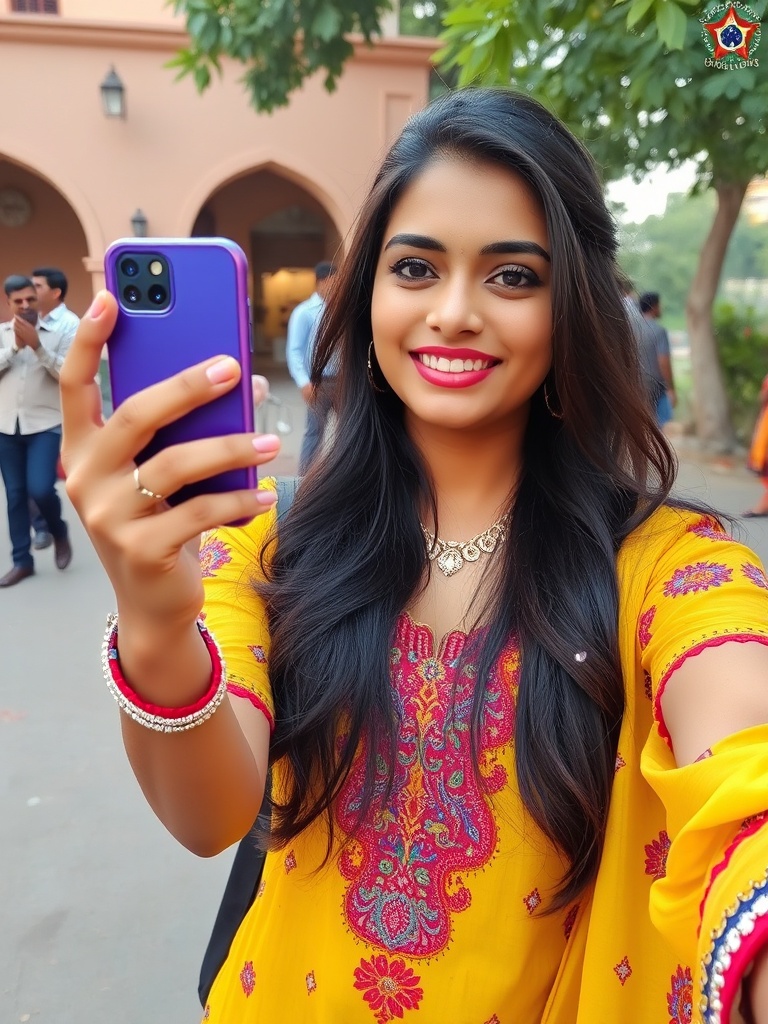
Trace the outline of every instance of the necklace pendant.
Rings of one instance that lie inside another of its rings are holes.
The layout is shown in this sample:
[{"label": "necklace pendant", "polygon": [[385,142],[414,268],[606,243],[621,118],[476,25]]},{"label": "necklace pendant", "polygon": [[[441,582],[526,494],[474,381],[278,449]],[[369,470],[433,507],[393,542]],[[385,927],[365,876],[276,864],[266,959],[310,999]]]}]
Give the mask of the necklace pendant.
[{"label": "necklace pendant", "polygon": [[446,577],[452,576],[462,568],[463,563],[463,559],[459,550],[453,546],[445,549],[437,558],[437,565]]},{"label": "necklace pendant", "polygon": [[479,546],[475,542],[471,541],[462,546],[462,553],[465,560],[469,562],[475,562],[480,558],[481,550]]}]

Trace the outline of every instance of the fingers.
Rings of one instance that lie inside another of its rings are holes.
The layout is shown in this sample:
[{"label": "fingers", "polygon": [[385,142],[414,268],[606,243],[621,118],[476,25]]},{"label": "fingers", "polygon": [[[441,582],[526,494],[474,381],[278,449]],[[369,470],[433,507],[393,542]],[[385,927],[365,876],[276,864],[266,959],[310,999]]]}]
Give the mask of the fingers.
[{"label": "fingers", "polygon": [[[133,546],[146,565],[154,567],[175,556],[180,548],[203,533],[229,523],[248,522],[267,511],[275,504],[277,497],[273,490],[245,490],[198,496],[169,509],[163,509],[157,517],[146,518],[132,524],[132,528],[141,532],[134,535],[141,540]],[[162,520],[162,529],[157,528]]]},{"label": "fingers", "polygon": [[206,439],[167,448],[141,464],[141,482],[144,487],[162,495],[172,495],[185,485],[197,482],[226,471],[261,465],[273,459],[280,449],[280,439],[275,435],[231,435]]},{"label": "fingers", "polygon": [[72,447],[96,428],[94,422],[94,408],[98,397],[95,379],[99,370],[102,350],[112,331],[117,315],[117,305],[113,295],[101,290],[96,296],[90,308],[81,321],[75,338],[64,360],[59,379],[62,404],[64,447]]},{"label": "fingers", "polygon": [[262,376],[253,374],[251,378],[253,391],[254,403],[256,407],[260,406],[269,396],[270,391],[268,380]]}]

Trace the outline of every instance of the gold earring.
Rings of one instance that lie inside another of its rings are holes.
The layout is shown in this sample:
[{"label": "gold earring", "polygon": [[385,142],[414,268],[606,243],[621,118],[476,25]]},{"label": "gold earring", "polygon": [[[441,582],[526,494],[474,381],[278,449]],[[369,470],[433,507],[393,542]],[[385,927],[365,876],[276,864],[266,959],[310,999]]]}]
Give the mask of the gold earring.
[{"label": "gold earring", "polygon": [[552,417],[558,419],[562,420],[564,417],[563,411],[557,412],[551,407],[546,380],[543,387],[543,394],[545,406]]},{"label": "gold earring", "polygon": [[373,347],[373,341],[372,339],[368,347],[367,362],[367,373],[369,382],[374,391],[381,393],[384,393],[386,389],[377,386],[373,373],[372,363],[371,359]]}]

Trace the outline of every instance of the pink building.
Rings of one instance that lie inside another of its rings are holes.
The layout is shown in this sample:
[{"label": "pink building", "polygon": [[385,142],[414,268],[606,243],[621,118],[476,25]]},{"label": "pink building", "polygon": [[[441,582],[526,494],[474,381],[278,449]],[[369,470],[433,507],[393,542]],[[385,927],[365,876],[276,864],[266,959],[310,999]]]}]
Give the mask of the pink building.
[{"label": "pink building", "polygon": [[[102,253],[113,239],[134,233],[132,219],[141,212],[150,235],[225,235],[239,242],[250,258],[258,348],[266,348],[283,332],[288,313],[311,290],[311,267],[320,259],[334,257],[350,227],[373,168],[409,114],[426,103],[433,41],[386,34],[373,49],[359,45],[334,95],[326,94],[317,76],[294,97],[289,107],[270,115],[256,115],[238,81],[241,70],[232,64],[202,98],[188,79],[177,83],[165,64],[186,41],[184,26],[163,0],[0,0],[0,94],[5,98],[0,148],[0,278],[44,264],[62,267],[71,280],[69,306],[81,313],[103,281]],[[107,117],[99,87],[113,68],[124,88],[124,117]]]}]

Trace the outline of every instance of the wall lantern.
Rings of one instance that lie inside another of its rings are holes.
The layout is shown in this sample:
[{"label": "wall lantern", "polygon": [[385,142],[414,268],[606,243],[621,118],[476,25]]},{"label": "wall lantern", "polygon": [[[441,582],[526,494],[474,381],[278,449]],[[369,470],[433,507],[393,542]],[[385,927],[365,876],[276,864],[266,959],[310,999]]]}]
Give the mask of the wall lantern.
[{"label": "wall lantern", "polygon": [[146,216],[141,209],[137,209],[131,218],[131,224],[134,237],[146,237],[148,229],[148,221]]},{"label": "wall lantern", "polygon": [[100,88],[104,112],[107,117],[116,118],[125,118],[126,114],[125,93],[125,88],[113,65],[102,82]]}]

